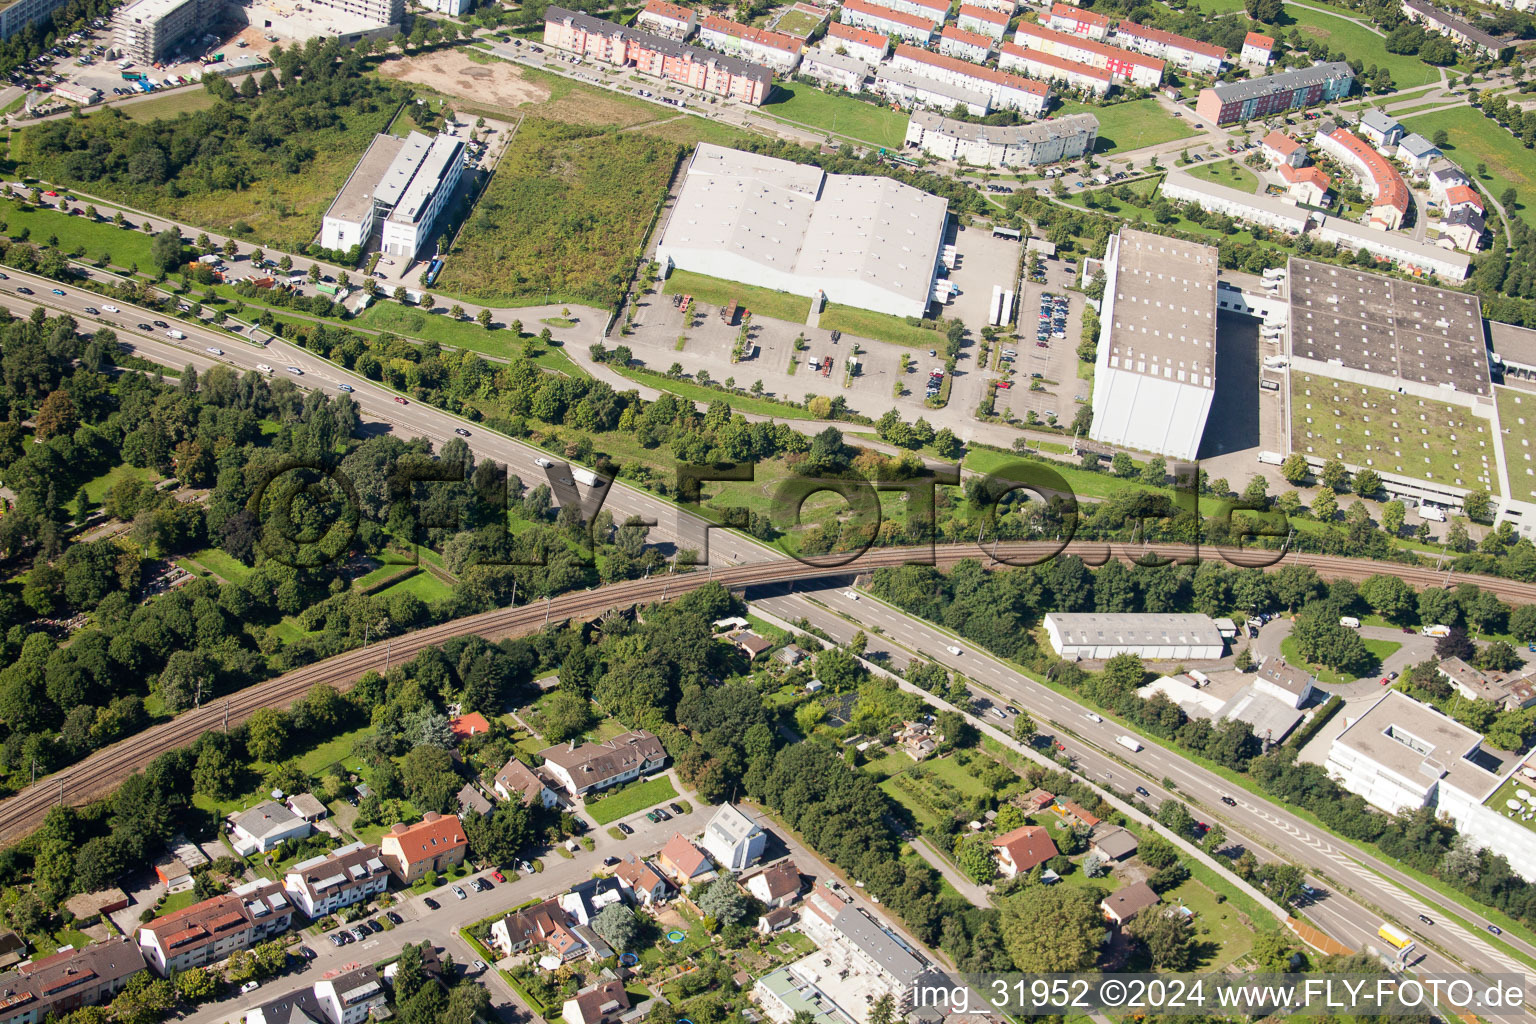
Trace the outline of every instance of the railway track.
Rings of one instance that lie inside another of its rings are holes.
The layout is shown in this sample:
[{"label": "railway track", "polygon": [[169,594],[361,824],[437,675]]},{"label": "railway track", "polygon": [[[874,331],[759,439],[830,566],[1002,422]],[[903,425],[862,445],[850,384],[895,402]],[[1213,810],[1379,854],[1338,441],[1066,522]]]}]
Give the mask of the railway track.
[{"label": "railway track", "polygon": [[[837,565],[809,565],[790,558],[620,583],[590,591],[571,593],[543,602],[491,611],[432,626],[330,658],[247,688],[124,739],[0,802],[0,844],[12,844],[37,827],[53,804],[82,805],[109,795],[126,777],[166,751],[188,745],[206,731],[238,726],[260,707],[287,708],[303,698],[315,684],[330,684],[345,693],[366,672],[408,660],[420,650],[458,636],[474,634],[494,640],[526,634],[558,621],[595,618],[608,611],[675,597],[713,581],[738,590],[810,580],[828,580],[925,559],[930,550],[922,548],[875,549]],[[1474,583],[1511,603],[1536,603],[1536,584],[1344,557],[1291,553],[1280,564],[1311,565],[1322,577],[1358,581],[1381,572],[1396,575],[1418,588]],[[931,550],[932,564],[945,569],[968,557],[992,568],[1046,560],[1061,547],[1055,542],[1011,542],[983,550],[969,544],[939,546]],[[1065,550],[1096,566],[1111,557],[1131,563],[1144,559],[1153,552],[1138,545],[1072,542]],[[1168,545],[1154,549],[1163,559],[1186,560],[1197,556],[1195,547]],[[1234,565],[1268,552],[1222,552],[1206,547],[1206,554],[1231,554]]]}]

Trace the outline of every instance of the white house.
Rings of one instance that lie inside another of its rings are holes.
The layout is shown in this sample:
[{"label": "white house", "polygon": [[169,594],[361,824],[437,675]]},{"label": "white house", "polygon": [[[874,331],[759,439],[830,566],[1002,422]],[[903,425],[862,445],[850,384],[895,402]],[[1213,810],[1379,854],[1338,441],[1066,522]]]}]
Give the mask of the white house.
[{"label": "white house", "polygon": [[354,842],[323,855],[302,861],[289,869],[284,880],[284,889],[297,905],[312,919],[331,913],[343,907],[367,900],[386,891],[391,874],[376,845]]},{"label": "white house", "polygon": [[1428,140],[1415,132],[1403,137],[1398,144],[1396,152],[1397,159],[1403,162],[1413,176],[1422,177],[1426,175],[1431,164],[1437,159],[1442,157],[1441,151]]},{"label": "white house", "polygon": [[285,840],[306,837],[313,831],[310,823],[299,817],[282,804],[271,799],[230,817],[232,828],[230,837],[234,848],[242,857],[269,852]]},{"label": "white house", "polygon": [[1274,38],[1250,31],[1245,37],[1242,49],[1240,53],[1240,63],[1245,65],[1262,69],[1268,66],[1272,61],[1272,53],[1275,43]]},{"label": "white house", "polygon": [[720,808],[705,828],[699,843],[716,863],[733,872],[742,871],[760,859],[766,847],[767,835],[765,830],[733,804],[727,803]]},{"label": "white house", "polygon": [[366,966],[329,978],[322,978],[313,985],[316,998],[332,1024],[358,1024],[369,1017],[373,1010],[385,1007],[387,1000],[387,994],[377,970],[371,966]]},{"label": "white house", "polygon": [[644,729],[622,734],[602,743],[571,744],[550,747],[540,751],[547,771],[573,796],[580,796],[626,782],[660,769],[665,763],[666,753],[659,739]]}]

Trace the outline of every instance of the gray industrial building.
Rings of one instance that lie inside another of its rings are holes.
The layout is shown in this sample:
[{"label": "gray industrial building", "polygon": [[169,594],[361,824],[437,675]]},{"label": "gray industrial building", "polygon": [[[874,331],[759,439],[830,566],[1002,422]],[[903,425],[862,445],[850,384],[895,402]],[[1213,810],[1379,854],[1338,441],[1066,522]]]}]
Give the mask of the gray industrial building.
[{"label": "gray industrial building", "polygon": [[1125,652],[1147,659],[1189,661],[1216,660],[1224,655],[1225,643],[1214,621],[1204,614],[1145,613],[1050,613],[1045,616],[1044,624],[1052,649],[1063,659],[1103,660]]}]

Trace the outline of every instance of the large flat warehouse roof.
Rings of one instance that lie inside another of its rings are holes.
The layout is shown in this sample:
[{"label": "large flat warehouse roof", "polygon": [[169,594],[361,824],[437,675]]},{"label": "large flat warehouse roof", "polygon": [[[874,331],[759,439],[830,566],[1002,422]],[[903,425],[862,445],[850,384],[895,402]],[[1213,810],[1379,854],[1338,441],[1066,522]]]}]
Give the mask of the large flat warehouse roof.
[{"label": "large flat warehouse roof", "polygon": [[1123,227],[1119,236],[1111,322],[1108,326],[1110,368],[1208,389],[1214,388],[1216,285],[1218,273],[1218,249]]},{"label": "large flat warehouse roof", "polygon": [[1476,296],[1353,269],[1293,258],[1289,262],[1291,347],[1293,356],[1434,386],[1445,386],[1477,396],[1491,396],[1491,383],[1479,301]]}]

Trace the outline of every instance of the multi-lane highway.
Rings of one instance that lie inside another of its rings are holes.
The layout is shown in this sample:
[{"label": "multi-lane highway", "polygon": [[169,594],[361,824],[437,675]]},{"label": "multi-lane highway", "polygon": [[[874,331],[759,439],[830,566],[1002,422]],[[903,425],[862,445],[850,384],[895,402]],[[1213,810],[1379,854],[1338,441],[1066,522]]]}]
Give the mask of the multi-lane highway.
[{"label": "multi-lane highway", "polygon": [[[1085,769],[1124,791],[1139,783],[1153,793],[1153,802],[1168,795],[1156,782],[1166,777],[1177,784],[1176,795],[1207,821],[1221,820],[1233,842],[1274,849],[1311,870],[1328,889],[1347,888],[1360,903],[1337,893],[1306,909],[1309,917],[1348,945],[1370,945],[1385,910],[1432,945],[1424,969],[1449,970],[1455,962],[1489,972],[1520,970],[1522,965],[1479,933],[1489,922],[1459,906],[1455,912],[1475,926],[1467,929],[1445,918],[1442,898],[1381,859],[1329,838],[1281,806],[1234,790],[1218,776],[1153,743],[1129,758],[1140,774],[1136,777],[1107,751],[1124,728],[1087,720],[1087,709],[959,642],[960,656],[946,652],[955,640],[935,627],[867,598],[854,602],[835,590],[820,590],[814,603],[803,595],[768,598],[767,607],[788,620],[804,617],[838,637],[852,636],[853,622],[885,633],[871,638],[871,650],[889,649],[899,665],[910,655],[886,636],[962,672],[1044,720],[1081,736],[1074,749]],[[542,476],[537,449],[475,427],[443,411],[415,403],[401,405],[389,390],[278,340],[263,348],[216,329],[177,323],[183,340],[137,329],[155,316],[119,303],[122,313],[104,311],[113,300],[15,272],[0,289],[25,284],[37,294],[10,304],[34,302],[112,327],[144,357],[176,367],[189,362],[201,369],[219,362],[245,370],[268,363],[281,375],[290,363],[304,371],[295,384],[330,389],[347,382],[364,415],[404,433],[446,441],[462,426],[477,457],[495,459],[528,480]],[[783,580],[819,578],[827,587],[829,572],[791,562],[749,566],[741,564],[782,558],[782,554],[741,536],[714,531],[710,562],[720,579],[736,586],[758,586]],[[617,517],[636,514],[656,520],[658,533],[682,547],[704,548],[704,522],[642,491],[615,482],[607,503]],[[1297,557],[1326,575],[1358,578],[1383,569],[1381,563],[1303,555]],[[1508,600],[1536,601],[1536,587],[1507,580],[1476,579]],[[611,587],[613,600],[654,600],[667,584],[653,580],[631,592]],[[862,570],[912,559],[917,552],[872,551],[857,566]],[[1394,565],[1390,570],[1421,586],[1448,582],[1444,574]],[[464,630],[479,631],[489,625],[465,620],[432,629],[434,643]],[[0,817],[21,824],[14,811],[40,794],[24,792],[0,805]],[[940,549],[939,564],[984,554],[972,546]],[[352,652],[339,678],[360,675],[369,652]],[[1002,556],[1043,553],[1046,545],[1003,545]],[[1536,957],[1536,949],[1514,936],[1502,939],[1528,957]],[[560,599],[557,615],[580,615],[585,608]],[[518,615],[517,628],[528,628],[526,608],[488,615]],[[1219,797],[1230,790],[1240,801],[1235,809],[1224,808]],[[90,778],[90,760],[68,771]],[[1417,923],[1418,912],[1437,920],[1433,927]],[[38,784],[53,793],[59,777]],[[678,579],[672,593],[697,581]],[[611,606],[594,592],[592,606]],[[148,759],[151,744],[134,744]],[[88,305],[101,311],[95,316],[83,312]]]}]

